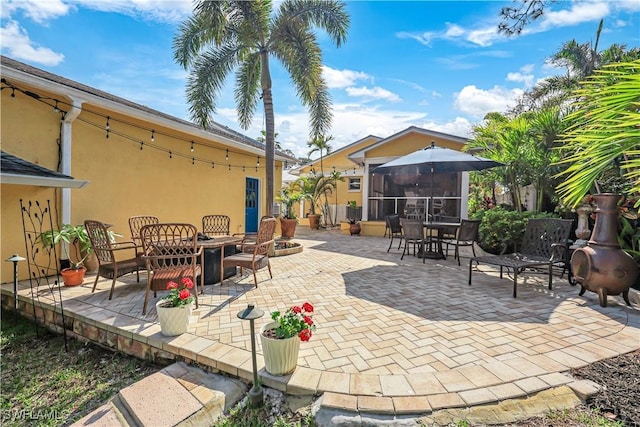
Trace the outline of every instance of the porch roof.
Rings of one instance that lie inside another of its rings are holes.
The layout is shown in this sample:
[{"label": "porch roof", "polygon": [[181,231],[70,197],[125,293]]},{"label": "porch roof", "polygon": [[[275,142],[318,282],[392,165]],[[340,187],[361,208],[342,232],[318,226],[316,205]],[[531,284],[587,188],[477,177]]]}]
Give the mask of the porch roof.
[{"label": "porch roof", "polygon": [[14,184],[51,187],[72,188],[81,188],[89,182],[82,180],[77,180],[70,176],[46,168],[0,150],[0,182],[3,184]]}]

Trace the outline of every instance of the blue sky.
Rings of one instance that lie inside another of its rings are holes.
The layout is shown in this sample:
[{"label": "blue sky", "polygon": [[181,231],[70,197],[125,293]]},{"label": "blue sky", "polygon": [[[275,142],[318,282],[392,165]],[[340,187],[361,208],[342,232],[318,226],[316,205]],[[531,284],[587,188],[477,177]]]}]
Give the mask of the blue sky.
[{"label": "blue sky", "polygon": [[[334,150],[370,134],[385,137],[412,125],[467,137],[470,126],[480,122],[487,112],[506,110],[521,93],[541,79],[564,72],[547,64],[546,59],[572,37],[581,43],[593,41],[600,18],[605,21],[599,47],[605,48],[615,42],[633,47],[640,46],[640,1],[588,1],[551,3],[543,18],[528,27],[522,35],[509,38],[496,33],[500,9],[513,3],[506,1],[350,1],[346,2],[351,21],[347,42],[340,48],[333,47],[322,32],[319,37],[323,50],[324,75],[330,88],[334,112],[332,145]],[[184,93],[186,72],[173,62],[171,45],[177,26],[191,13],[191,1],[173,0],[2,0],[0,39],[2,54],[12,58],[182,118],[189,119]],[[272,59],[276,129],[280,143],[300,156],[307,154],[308,124],[306,112],[297,99],[289,78],[276,61]],[[263,127],[262,109],[258,110],[251,128],[243,131],[237,124],[231,84],[220,95],[215,120],[255,138]]]}]

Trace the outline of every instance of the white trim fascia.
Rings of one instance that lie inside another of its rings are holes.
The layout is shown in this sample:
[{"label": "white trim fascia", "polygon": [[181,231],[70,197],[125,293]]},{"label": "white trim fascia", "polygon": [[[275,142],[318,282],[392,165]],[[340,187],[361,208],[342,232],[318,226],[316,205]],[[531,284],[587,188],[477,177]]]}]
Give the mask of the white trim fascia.
[{"label": "white trim fascia", "polygon": [[89,181],[78,180],[74,179],[61,178],[43,177],[28,175],[14,174],[0,173],[0,183],[5,184],[27,185],[34,186],[65,188],[83,188]]},{"label": "white trim fascia", "polygon": [[[0,66],[0,74],[7,79],[14,79],[36,88],[52,92],[60,93],[70,99],[77,98],[81,98],[89,104],[144,121],[158,124],[171,129],[208,140],[212,140],[220,143],[252,153],[264,155],[264,149],[262,149],[243,144],[223,136],[198,128],[194,125],[190,126],[182,123],[175,122],[166,118],[131,107],[123,105],[115,101],[105,99],[99,96],[46,79],[12,68],[4,66]],[[280,161],[289,161],[289,158],[276,155],[275,158]]]}]

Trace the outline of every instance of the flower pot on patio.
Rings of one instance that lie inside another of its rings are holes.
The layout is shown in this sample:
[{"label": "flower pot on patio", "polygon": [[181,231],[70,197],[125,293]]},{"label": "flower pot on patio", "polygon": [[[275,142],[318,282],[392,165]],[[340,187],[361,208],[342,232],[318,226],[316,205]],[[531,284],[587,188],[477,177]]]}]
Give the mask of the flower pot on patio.
[{"label": "flower pot on patio", "polygon": [[360,235],[361,231],[361,227],[360,223],[352,223],[349,228],[350,234],[351,235]]},{"label": "flower pot on patio", "polygon": [[65,286],[77,286],[82,284],[87,270],[85,267],[81,267],[77,269],[67,268],[61,270],[60,274],[62,275]]},{"label": "flower pot on patio", "polygon": [[293,238],[294,236],[297,223],[297,219],[282,218],[280,219],[281,223],[281,236],[284,238]]},{"label": "flower pot on patio", "polygon": [[270,374],[280,376],[289,374],[293,372],[297,365],[300,343],[300,338],[297,336],[281,339],[275,339],[275,328],[279,324],[276,322],[271,322],[262,326],[259,333],[261,342],[266,371]]},{"label": "flower pot on patio", "polygon": [[309,225],[311,229],[319,230],[320,220],[320,215],[318,214],[309,214],[308,217]]},{"label": "flower pot on patio", "polygon": [[166,306],[170,303],[164,299],[156,302],[156,309],[161,328],[162,335],[169,336],[175,336],[186,332],[189,324],[189,318],[192,312],[193,307],[193,303],[178,307]]}]

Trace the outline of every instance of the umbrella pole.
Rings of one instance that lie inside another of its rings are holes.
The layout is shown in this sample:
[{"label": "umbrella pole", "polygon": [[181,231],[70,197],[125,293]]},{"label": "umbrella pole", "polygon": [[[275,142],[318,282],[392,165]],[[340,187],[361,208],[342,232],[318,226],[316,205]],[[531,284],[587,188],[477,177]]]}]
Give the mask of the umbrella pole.
[{"label": "umbrella pole", "polygon": [[428,218],[428,222],[433,222],[433,198],[434,178],[434,168],[432,164],[431,169],[431,184],[429,204],[430,217]]}]

